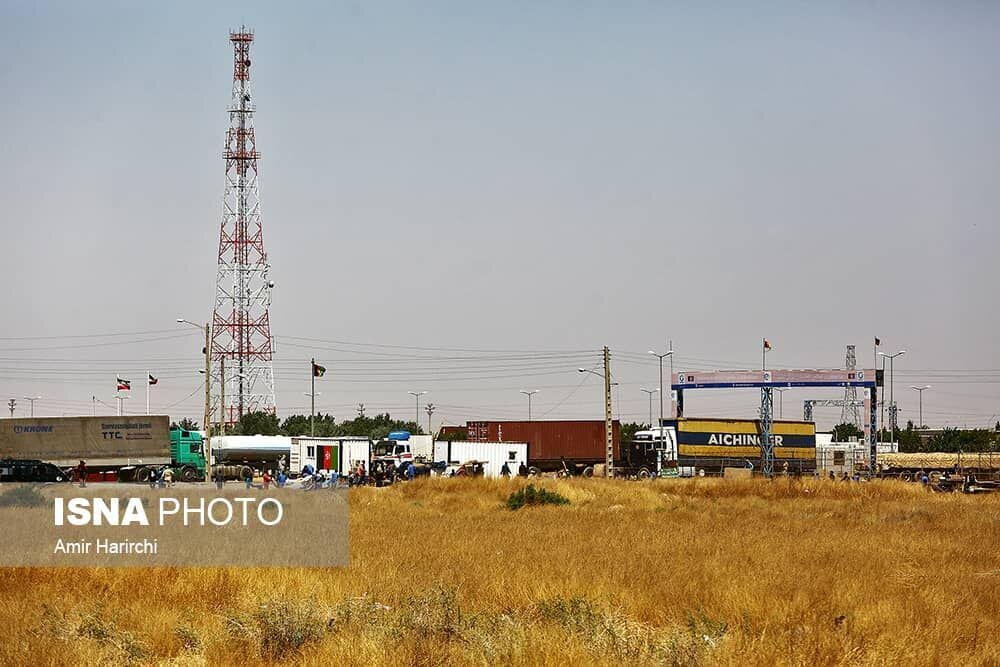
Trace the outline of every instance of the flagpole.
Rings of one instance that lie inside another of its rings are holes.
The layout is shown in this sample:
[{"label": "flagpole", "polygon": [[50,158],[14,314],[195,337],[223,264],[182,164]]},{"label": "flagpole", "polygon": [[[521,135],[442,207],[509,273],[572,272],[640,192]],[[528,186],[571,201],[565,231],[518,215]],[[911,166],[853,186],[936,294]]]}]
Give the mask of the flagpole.
[{"label": "flagpole", "polygon": [[151,374],[147,370],[146,397],[146,415],[148,416],[150,413],[150,380]]},{"label": "flagpole", "polygon": [[314,426],[315,404],[315,381],[316,373],[315,358],[312,358],[310,367],[311,387],[311,392],[310,396],[311,400],[310,429],[310,435],[314,437]]}]

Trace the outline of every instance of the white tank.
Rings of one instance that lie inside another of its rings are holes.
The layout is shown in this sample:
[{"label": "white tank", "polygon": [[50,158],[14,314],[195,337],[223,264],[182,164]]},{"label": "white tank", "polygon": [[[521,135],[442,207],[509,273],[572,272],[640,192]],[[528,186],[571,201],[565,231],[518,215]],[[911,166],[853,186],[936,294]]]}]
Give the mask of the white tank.
[{"label": "white tank", "polygon": [[211,441],[211,448],[217,462],[232,462],[270,460],[277,461],[283,454],[287,462],[290,454],[291,444],[291,438],[287,436],[266,436],[262,435],[244,436],[228,436],[212,436]]}]

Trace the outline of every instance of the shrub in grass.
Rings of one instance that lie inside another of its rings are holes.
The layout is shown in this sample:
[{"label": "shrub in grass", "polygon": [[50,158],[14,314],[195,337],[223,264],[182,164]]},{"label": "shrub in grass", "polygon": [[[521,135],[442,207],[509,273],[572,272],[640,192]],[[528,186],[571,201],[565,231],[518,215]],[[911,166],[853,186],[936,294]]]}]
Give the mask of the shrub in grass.
[{"label": "shrub in grass", "polygon": [[556,505],[564,505],[569,504],[569,500],[565,497],[555,492],[549,491],[543,488],[537,488],[530,484],[519,490],[512,493],[505,502],[509,510],[516,510],[526,506],[551,504]]},{"label": "shrub in grass", "polygon": [[0,507],[36,507],[46,505],[46,499],[34,486],[28,485],[23,486],[19,485],[5,490],[0,496]]}]

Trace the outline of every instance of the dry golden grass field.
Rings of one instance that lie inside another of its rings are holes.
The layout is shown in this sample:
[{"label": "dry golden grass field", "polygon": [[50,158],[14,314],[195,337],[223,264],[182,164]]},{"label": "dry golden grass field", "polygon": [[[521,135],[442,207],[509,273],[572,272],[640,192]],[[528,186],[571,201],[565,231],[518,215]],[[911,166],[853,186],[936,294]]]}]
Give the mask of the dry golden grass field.
[{"label": "dry golden grass field", "polygon": [[541,481],[571,503],[508,510],[503,502],[522,480],[429,480],[388,488],[351,490],[351,566],[335,570],[217,569],[0,570],[0,664],[373,664],[824,664],[1000,664],[1000,495],[937,494],[919,486],[893,482],[664,480],[648,483],[595,480]]}]

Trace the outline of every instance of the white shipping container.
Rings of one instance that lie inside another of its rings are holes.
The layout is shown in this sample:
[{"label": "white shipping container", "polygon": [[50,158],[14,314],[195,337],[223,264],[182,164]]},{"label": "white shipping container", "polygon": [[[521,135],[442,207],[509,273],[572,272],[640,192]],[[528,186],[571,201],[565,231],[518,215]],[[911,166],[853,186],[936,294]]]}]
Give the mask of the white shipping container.
[{"label": "white shipping container", "polygon": [[484,473],[486,477],[500,477],[502,466],[506,462],[513,476],[517,475],[519,467],[523,462],[527,466],[528,456],[528,443],[506,442],[498,442],[436,441],[434,445],[434,452],[433,461],[438,462],[443,461],[449,464],[459,464],[474,460],[484,462]]}]

